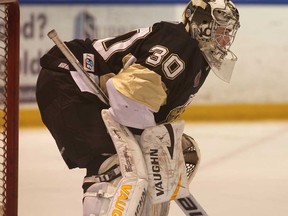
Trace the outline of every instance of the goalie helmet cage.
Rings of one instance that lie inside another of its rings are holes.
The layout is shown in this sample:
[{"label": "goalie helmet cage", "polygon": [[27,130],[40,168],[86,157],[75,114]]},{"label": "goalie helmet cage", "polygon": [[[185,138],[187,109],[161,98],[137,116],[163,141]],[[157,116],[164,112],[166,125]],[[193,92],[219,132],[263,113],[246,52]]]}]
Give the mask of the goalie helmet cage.
[{"label": "goalie helmet cage", "polygon": [[19,117],[19,55],[20,37],[19,33],[20,17],[20,12],[18,0],[0,0],[0,125],[1,123],[0,130],[0,216],[18,216],[18,167]]}]

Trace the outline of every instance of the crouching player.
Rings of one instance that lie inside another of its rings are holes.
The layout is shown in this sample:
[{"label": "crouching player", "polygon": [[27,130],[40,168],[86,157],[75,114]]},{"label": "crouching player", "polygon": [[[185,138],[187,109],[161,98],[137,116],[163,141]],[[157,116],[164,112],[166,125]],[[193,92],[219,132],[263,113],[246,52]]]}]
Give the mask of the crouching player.
[{"label": "crouching player", "polygon": [[[175,122],[178,116],[184,111],[203,84],[211,69],[222,80],[229,82],[237,57],[229,50],[239,27],[239,14],[234,4],[229,0],[190,0],[183,13],[183,21],[178,23],[162,22],[156,23],[150,27],[137,29],[122,35],[105,39],[83,40],[76,39],[65,43],[66,44],[93,79],[109,97],[109,105],[105,103],[89,90],[75,69],[56,46],[40,59],[41,69],[37,82],[36,96],[42,119],[54,138],[63,158],[70,169],[78,167],[87,170],[83,185],[84,192],[83,207],[83,216],[100,215],[167,215],[169,211],[169,201],[187,195],[189,181],[195,173],[199,159],[199,152],[197,146],[191,137],[183,134],[183,122]],[[186,179],[185,164],[188,177]]]}]

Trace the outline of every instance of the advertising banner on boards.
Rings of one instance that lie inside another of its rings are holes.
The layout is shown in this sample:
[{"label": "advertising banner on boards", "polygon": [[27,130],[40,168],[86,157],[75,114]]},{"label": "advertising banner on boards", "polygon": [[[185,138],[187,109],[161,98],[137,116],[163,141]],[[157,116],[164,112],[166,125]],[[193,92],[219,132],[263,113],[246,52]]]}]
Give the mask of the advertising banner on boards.
[{"label": "advertising banner on boards", "polygon": [[[65,0],[22,0],[20,7],[21,12],[20,51],[20,99],[21,105],[35,105],[35,87],[38,74],[40,69],[39,60],[54,44],[47,36],[48,32],[53,29],[57,31],[62,40],[67,41],[76,38],[103,38],[115,36],[137,28],[147,27],[158,21],[181,21],[181,16],[185,5],[181,3],[170,4],[166,1],[145,4],[148,0],[107,0],[107,4],[101,3],[101,0],[85,0],[81,1]],[[209,76],[204,88],[196,96],[193,102],[205,104],[222,103],[228,104],[233,103],[287,103],[288,99],[287,90],[286,54],[287,40],[286,32],[287,26],[287,16],[288,0],[268,1],[269,0],[257,1],[254,6],[243,2],[251,3],[253,0],[234,0],[238,4],[241,24],[233,49],[239,58],[230,85],[224,84],[213,76]],[[215,92],[225,92],[225,94],[215,94]],[[281,1],[282,5],[275,5]],[[272,5],[262,5],[267,3]]]},{"label": "advertising banner on boards", "polygon": [[147,5],[143,6],[131,5],[57,5],[45,5],[45,7],[36,5],[25,5],[21,6],[20,55],[20,102],[23,104],[35,103],[35,87],[40,68],[39,61],[42,56],[55,44],[47,37],[47,33],[54,28],[63,41],[67,41],[76,38],[80,39],[91,38],[103,38],[110,37],[122,34],[134,29],[149,26],[158,21],[180,21],[182,16],[178,12],[177,7],[169,5]]}]

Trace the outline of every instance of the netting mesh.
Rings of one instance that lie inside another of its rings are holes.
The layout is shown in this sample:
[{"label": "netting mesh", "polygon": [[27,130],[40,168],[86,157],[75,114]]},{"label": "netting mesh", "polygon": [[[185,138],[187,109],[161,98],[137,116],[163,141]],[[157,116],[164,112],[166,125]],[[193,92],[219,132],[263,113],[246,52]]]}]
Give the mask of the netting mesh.
[{"label": "netting mesh", "polygon": [[6,5],[0,5],[0,207],[0,215],[4,215],[3,212],[5,212],[7,187],[6,188],[7,172],[7,73],[8,51],[8,30],[7,32],[8,24],[8,10]]},{"label": "netting mesh", "polygon": [[18,129],[19,111],[19,34],[19,26],[20,14],[18,0],[0,0],[0,216],[18,216],[18,135],[19,127]]},{"label": "netting mesh", "polygon": [[192,146],[188,148],[183,151],[185,161],[185,165],[186,169],[187,178],[190,179],[194,173],[196,166],[196,162],[195,164],[194,159],[196,154],[197,156],[196,151],[194,146]]}]

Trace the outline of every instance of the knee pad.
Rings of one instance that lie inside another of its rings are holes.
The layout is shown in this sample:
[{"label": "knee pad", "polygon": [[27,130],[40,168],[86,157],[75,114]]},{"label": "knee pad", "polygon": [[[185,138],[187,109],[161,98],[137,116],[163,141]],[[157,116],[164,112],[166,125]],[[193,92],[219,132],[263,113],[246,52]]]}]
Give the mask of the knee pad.
[{"label": "knee pad", "polygon": [[[116,173],[119,171],[112,170],[108,170],[109,174],[106,172],[100,175],[88,177],[84,178],[84,184],[91,184],[88,188],[84,194],[83,203],[83,216],[102,216],[113,215],[117,216],[124,215],[131,215],[136,216],[141,214],[144,204],[146,196],[147,181],[144,179],[133,178],[119,176],[111,180],[114,176],[113,172]],[[118,167],[114,168],[117,170]]]},{"label": "knee pad", "polygon": [[[146,197],[146,191],[148,184],[146,179],[139,176],[134,172],[126,172],[122,173],[123,165],[121,170],[121,162],[119,166],[119,156],[123,161],[124,157],[118,154],[106,159],[100,167],[99,172],[101,174],[84,178],[83,188],[88,188],[84,194],[83,203],[83,216],[103,216],[112,215],[116,216],[125,215],[141,215]],[[127,170],[131,168],[126,166]],[[134,166],[136,164],[128,164]]]},{"label": "knee pad", "polygon": [[111,200],[113,197],[115,192],[115,188],[111,183],[107,182],[101,182],[99,183],[95,183],[90,186],[84,194],[83,203],[83,216],[102,216],[107,215],[109,208]]},{"label": "knee pad", "polygon": [[118,184],[121,179],[121,174],[120,169],[118,163],[118,159],[117,155],[113,155],[104,161],[100,167],[98,172],[102,174],[91,176],[85,177],[83,183],[84,194],[83,201],[83,216],[101,216],[107,215],[111,201],[113,198]]}]

